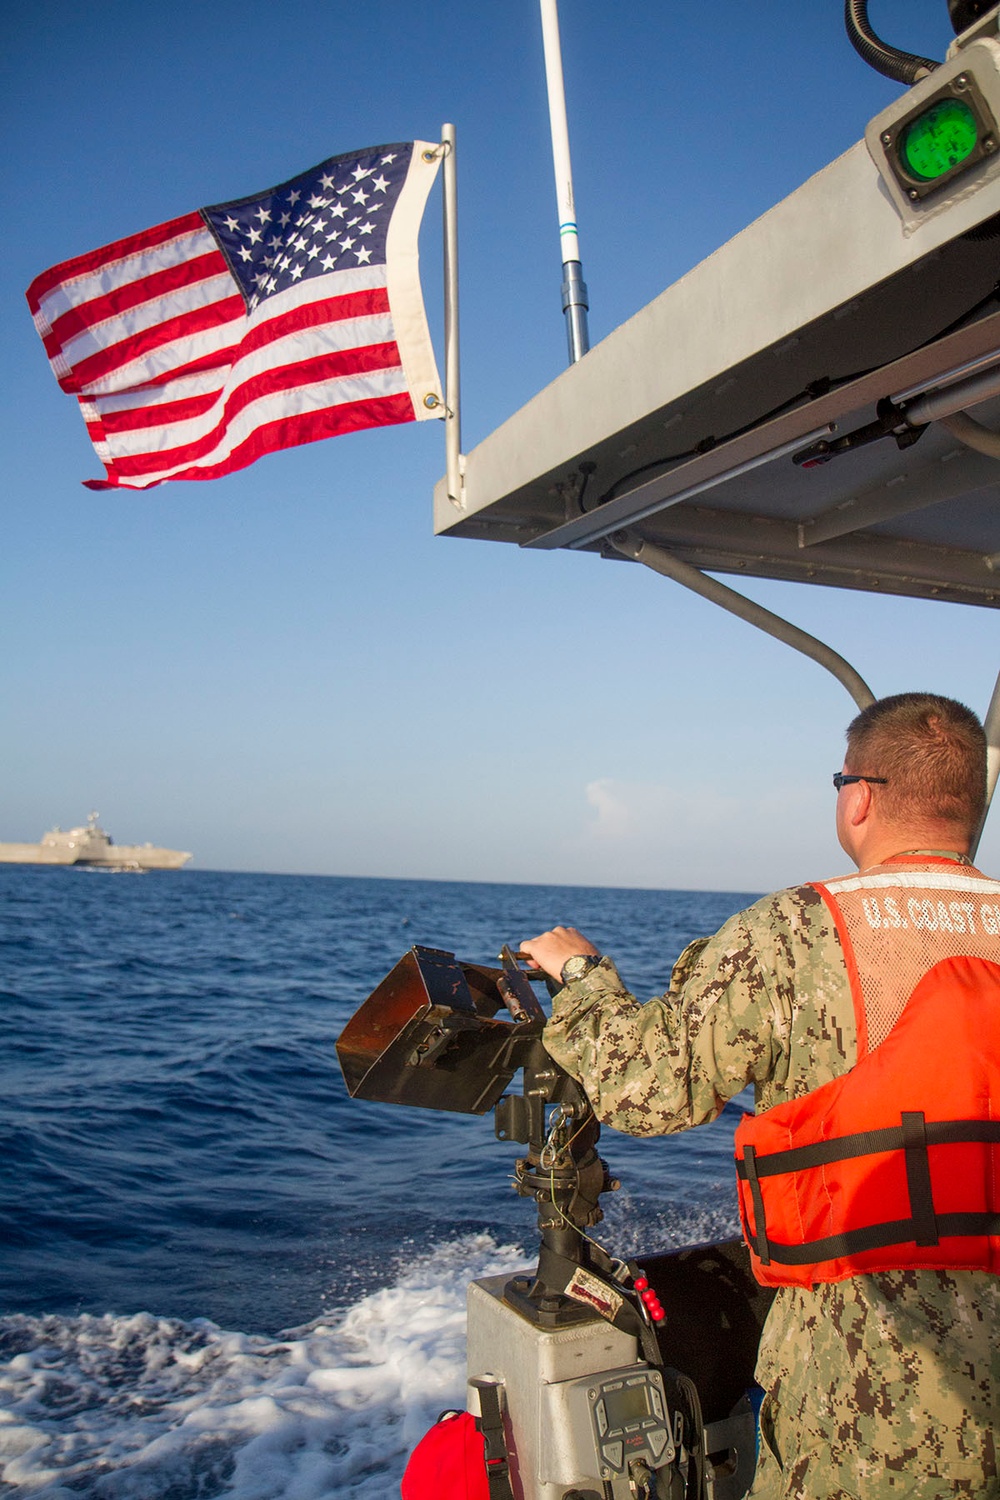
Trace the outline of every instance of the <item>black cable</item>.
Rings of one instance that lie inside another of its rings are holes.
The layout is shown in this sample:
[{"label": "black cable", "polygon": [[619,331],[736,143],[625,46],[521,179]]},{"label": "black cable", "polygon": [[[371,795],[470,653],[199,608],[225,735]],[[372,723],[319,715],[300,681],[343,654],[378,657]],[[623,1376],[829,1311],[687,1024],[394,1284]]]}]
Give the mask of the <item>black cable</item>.
[{"label": "black cable", "polygon": [[[993,286],[989,293],[947,325],[923,345],[916,347],[925,347],[951,334],[964,326],[992,302],[1000,299],[1000,281]],[[967,231],[964,238],[970,238],[974,235],[975,231]],[[976,228],[986,227],[981,225]]]},{"label": "black cable", "polygon": [[864,61],[881,74],[903,84],[910,86],[939,67],[939,63],[890,47],[875,33],[869,21],[867,0],[845,0],[845,25],[850,42]]},{"label": "black cable", "polygon": [[705,438],[692,448],[650,461],[621,476],[596,500],[592,509],[596,510],[615,497],[615,491],[638,476],[651,470],[673,465],[681,461],[703,455],[722,443],[726,443],[751,431],[771,419],[796,406],[805,399],[812,400],[832,390],[870,373],[880,366],[874,366],[869,369],[851,374],[835,382],[826,377],[814,382],[770,410],[755,417],[752,421],[717,438],[713,436]]},{"label": "black cable", "polygon": [[[687,459],[698,457],[716,447],[742,436],[806,400],[812,400],[850,384],[880,369],[881,365],[873,366],[835,378],[825,376],[810,383],[794,395],[770,410],[757,416],[750,422],[719,437],[709,436],[691,448],[650,461],[622,475],[599,496],[590,509],[595,510],[613,499],[620,488],[651,470],[671,467]],[[991,288],[989,293],[934,335],[906,352],[911,353],[931,345],[961,328],[991,303],[1000,300],[1000,281]],[[581,513],[588,509],[582,505],[583,493],[594,470],[588,465],[579,498]]]}]

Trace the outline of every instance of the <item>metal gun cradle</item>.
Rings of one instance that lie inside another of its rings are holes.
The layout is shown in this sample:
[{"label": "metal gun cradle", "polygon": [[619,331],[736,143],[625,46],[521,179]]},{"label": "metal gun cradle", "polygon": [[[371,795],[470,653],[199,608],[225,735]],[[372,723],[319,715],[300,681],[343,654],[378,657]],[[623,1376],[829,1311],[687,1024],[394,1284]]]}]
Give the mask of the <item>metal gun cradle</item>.
[{"label": "metal gun cradle", "polygon": [[[502,971],[458,962],[450,952],[416,946],[405,955],[353,1016],[337,1041],[337,1055],[351,1097],[461,1113],[483,1114],[495,1107],[521,1065],[530,1041],[540,1032],[539,1020],[512,1022],[498,983],[508,983]],[[496,1018],[502,1008],[506,1018]]]}]

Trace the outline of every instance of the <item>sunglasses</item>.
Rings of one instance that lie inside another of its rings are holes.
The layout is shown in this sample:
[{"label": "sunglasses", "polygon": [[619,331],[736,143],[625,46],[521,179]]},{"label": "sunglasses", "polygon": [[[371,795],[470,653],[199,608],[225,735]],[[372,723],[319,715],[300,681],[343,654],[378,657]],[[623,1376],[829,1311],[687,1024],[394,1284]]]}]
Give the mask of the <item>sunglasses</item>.
[{"label": "sunglasses", "polygon": [[833,785],[838,792],[843,786],[854,783],[865,782],[879,784],[888,784],[888,778],[849,774],[838,772],[833,775]]}]

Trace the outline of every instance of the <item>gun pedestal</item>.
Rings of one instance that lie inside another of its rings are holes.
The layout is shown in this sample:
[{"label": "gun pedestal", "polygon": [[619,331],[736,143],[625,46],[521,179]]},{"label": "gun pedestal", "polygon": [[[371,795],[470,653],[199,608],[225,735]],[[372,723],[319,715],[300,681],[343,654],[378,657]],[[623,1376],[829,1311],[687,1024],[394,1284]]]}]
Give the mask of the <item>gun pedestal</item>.
[{"label": "gun pedestal", "polygon": [[[524,1316],[541,1327],[556,1328],[593,1318],[595,1306],[565,1293],[578,1267],[605,1278],[611,1271],[610,1259],[584,1232],[601,1221],[600,1193],[619,1187],[596,1150],[601,1130],[583,1090],[550,1059],[539,1040],[525,1064],[523,1094],[502,1097],[495,1110],[496,1137],[528,1145],[528,1155],[516,1161],[514,1186],[520,1195],[536,1200],[541,1247],[535,1277],[514,1277],[506,1286],[505,1297]],[[546,1121],[546,1109],[554,1104],[554,1110]]]}]

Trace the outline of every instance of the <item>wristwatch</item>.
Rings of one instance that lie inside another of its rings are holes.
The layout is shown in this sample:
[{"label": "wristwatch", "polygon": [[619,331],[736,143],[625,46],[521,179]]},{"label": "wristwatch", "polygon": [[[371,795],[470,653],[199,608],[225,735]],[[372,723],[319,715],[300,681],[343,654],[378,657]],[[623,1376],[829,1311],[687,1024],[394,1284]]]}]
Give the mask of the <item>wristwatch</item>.
[{"label": "wristwatch", "polygon": [[560,977],[563,985],[582,978],[600,962],[601,956],[592,954],[581,954],[571,956],[562,967]]}]

